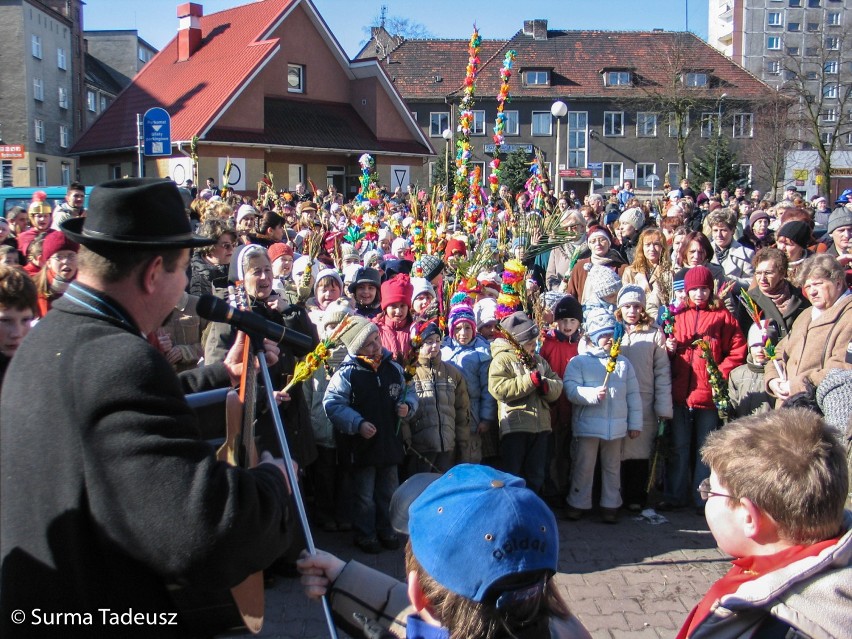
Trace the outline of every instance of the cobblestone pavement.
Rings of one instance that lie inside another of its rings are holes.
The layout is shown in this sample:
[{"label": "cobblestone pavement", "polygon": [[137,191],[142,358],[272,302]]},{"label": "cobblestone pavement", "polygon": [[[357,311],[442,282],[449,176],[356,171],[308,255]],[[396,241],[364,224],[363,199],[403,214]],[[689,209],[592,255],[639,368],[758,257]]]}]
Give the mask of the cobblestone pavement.
[{"label": "cobblestone pavement", "polygon": [[[618,525],[604,525],[593,515],[578,522],[560,521],[560,558],[557,582],[572,611],[577,614],[595,639],[674,637],[687,614],[713,582],[729,569],[728,559],[716,546],[704,518],[687,511],[665,514],[670,523],[656,525],[634,520],[623,511]],[[303,596],[297,579],[279,577],[273,587],[267,590],[266,621],[260,637],[280,639],[307,639],[329,637],[321,605]],[[326,533],[318,531],[314,533],[317,547],[330,551],[345,559],[353,558],[398,578],[403,578],[402,551],[385,552],[377,556],[365,555],[351,544],[351,533]]]}]

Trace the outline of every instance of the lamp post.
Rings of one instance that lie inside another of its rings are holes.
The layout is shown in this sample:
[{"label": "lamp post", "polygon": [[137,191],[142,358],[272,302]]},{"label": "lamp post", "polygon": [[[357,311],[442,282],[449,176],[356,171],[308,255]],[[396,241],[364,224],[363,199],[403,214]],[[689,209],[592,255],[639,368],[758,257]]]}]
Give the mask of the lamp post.
[{"label": "lamp post", "polygon": [[717,111],[718,115],[717,126],[717,141],[715,153],[714,168],[713,193],[717,195],[718,156],[719,154],[719,147],[721,135],[722,123],[722,105],[724,100],[728,95],[724,93],[718,98],[717,105]]},{"label": "lamp post", "polygon": [[557,123],[556,134],[556,163],[555,167],[556,179],[555,189],[557,193],[561,191],[561,180],[559,176],[560,148],[561,147],[560,140],[561,118],[567,114],[568,107],[563,101],[557,101],[552,104],[550,111],[552,116],[556,118]]},{"label": "lamp post", "polygon": [[449,149],[453,136],[453,131],[449,128],[447,128],[442,131],[442,136],[445,141],[445,164],[446,180],[445,184],[448,197],[450,194],[450,186],[451,182],[450,178],[449,159]]}]

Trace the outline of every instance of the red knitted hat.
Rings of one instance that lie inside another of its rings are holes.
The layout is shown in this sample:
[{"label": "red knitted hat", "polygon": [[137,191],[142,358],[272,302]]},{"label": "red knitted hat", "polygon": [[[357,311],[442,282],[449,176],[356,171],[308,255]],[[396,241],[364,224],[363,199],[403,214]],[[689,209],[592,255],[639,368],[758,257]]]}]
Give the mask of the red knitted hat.
[{"label": "red knitted hat", "polygon": [[714,286],[714,281],[712,272],[707,268],[701,265],[690,268],[687,272],[684,278],[685,289],[686,293],[693,289],[701,287],[709,288],[712,293]]},{"label": "red knitted hat", "polygon": [[42,259],[45,262],[56,253],[60,251],[71,251],[78,252],[79,248],[79,244],[69,239],[61,232],[57,231],[49,232],[44,240],[42,248]]},{"label": "red knitted hat", "polygon": [[448,258],[452,256],[458,251],[462,256],[466,256],[467,252],[467,247],[465,243],[461,240],[457,238],[452,238],[447,241],[445,252],[445,257]]},{"label": "red knitted hat", "polygon": [[274,261],[284,255],[294,256],[293,248],[282,242],[276,242],[271,245],[268,250],[268,255],[271,263],[274,263]]},{"label": "red knitted hat", "polygon": [[381,286],[381,307],[384,311],[390,304],[403,303],[411,307],[413,286],[408,275],[402,274],[397,274],[392,278],[384,282]]}]

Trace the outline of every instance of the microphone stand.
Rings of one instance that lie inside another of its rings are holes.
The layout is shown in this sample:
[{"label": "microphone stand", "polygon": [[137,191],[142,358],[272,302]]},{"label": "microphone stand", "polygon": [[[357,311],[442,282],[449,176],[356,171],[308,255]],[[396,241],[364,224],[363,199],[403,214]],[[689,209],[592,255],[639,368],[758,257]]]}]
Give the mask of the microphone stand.
[{"label": "microphone stand", "polygon": [[[274,394],[274,389],[266,360],[264,356],[263,337],[252,333],[247,333],[247,338],[251,339],[256,353],[265,388],[279,443],[284,456],[286,472],[295,501],[300,521],[304,532],[307,549],[311,555],[316,555],[316,547],[314,543],[301,493],[299,489],[298,478],[294,470],[292,458],[286,437],[283,424]],[[321,599],[331,639],[339,639],[332,616],[330,603],[327,594]]]}]

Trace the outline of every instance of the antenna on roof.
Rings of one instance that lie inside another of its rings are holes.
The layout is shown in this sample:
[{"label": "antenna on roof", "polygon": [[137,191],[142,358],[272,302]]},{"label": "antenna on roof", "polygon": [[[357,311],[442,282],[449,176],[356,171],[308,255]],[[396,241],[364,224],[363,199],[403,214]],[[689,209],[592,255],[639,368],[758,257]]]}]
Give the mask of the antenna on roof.
[{"label": "antenna on roof", "polygon": [[384,29],[386,22],[387,9],[387,5],[382,5],[380,9],[380,27]]}]

